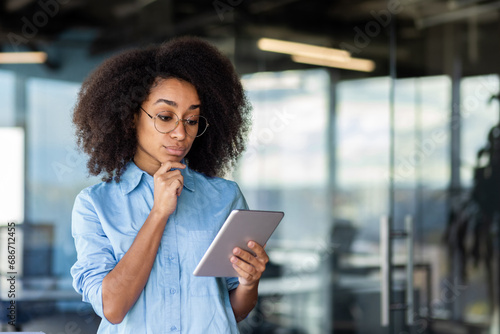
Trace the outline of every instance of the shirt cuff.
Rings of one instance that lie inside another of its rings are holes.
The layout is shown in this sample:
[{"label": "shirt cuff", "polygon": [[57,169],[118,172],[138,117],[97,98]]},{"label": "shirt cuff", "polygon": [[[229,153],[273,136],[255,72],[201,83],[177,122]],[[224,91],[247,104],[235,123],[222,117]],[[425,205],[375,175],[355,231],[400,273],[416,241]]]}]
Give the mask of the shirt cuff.
[{"label": "shirt cuff", "polygon": [[230,278],[226,278],[226,280],[228,291],[230,291],[237,288],[239,284],[239,279],[236,277],[228,277]]}]

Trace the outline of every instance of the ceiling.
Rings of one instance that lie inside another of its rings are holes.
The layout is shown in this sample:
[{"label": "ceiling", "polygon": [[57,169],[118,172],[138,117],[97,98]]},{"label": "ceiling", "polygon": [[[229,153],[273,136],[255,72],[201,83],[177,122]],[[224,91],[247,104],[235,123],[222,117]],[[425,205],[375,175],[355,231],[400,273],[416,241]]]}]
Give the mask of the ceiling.
[{"label": "ceiling", "polygon": [[374,75],[388,75],[391,38],[390,25],[394,24],[394,43],[400,76],[430,75],[447,71],[455,54],[460,54],[464,74],[477,74],[494,70],[498,73],[499,43],[494,41],[500,34],[499,1],[463,0],[331,0],[123,0],[0,0],[0,42],[4,50],[11,50],[13,45],[40,51],[49,46],[86,46],[90,55],[100,55],[128,47],[163,41],[173,36],[189,34],[204,37],[213,41],[234,59],[240,72],[249,72],[308,67],[292,62],[288,56],[259,51],[255,43],[259,37],[270,37],[331,47],[342,47],[352,51],[353,56],[375,60],[378,65]]}]

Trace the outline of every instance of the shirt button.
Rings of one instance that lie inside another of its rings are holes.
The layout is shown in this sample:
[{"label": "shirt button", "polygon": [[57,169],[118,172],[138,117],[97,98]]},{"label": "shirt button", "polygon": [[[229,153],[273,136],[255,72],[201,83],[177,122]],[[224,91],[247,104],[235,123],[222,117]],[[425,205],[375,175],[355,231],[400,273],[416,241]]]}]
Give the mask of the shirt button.
[{"label": "shirt button", "polygon": [[169,257],[170,260],[173,261],[175,260],[175,255],[171,254]]},{"label": "shirt button", "polygon": [[176,289],[172,288],[171,287],[170,292],[171,294],[175,294],[176,293]]},{"label": "shirt button", "polygon": [[172,331],[176,331],[177,329],[177,327],[175,326],[173,326],[169,329]]}]

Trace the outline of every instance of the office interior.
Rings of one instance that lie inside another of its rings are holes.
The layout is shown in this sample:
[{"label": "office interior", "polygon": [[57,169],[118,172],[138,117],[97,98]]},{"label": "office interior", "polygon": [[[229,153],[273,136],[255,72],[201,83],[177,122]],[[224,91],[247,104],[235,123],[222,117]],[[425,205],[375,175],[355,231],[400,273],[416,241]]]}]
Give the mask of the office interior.
[{"label": "office interior", "polygon": [[[71,232],[71,212],[75,196],[87,186],[100,182],[100,178],[87,175],[86,158],[76,147],[71,117],[82,80],[103,60],[123,50],[162,42],[179,35],[199,36],[214,44],[232,60],[253,106],[253,124],[246,150],[232,173],[225,176],[238,182],[251,209],[284,211],[286,216],[266,246],[270,261],[259,288],[259,302],[248,318],[239,324],[241,333],[373,333],[476,333],[487,334],[500,333],[499,251],[500,137],[500,1],[475,0],[215,0],[125,0],[121,1],[49,0],[7,0],[0,3],[0,221],[0,305],[0,331],[42,331],[46,333],[95,333],[100,320],[72,288],[69,270],[76,258]],[[16,327],[8,324],[9,259],[8,246],[11,225],[15,225]]]}]

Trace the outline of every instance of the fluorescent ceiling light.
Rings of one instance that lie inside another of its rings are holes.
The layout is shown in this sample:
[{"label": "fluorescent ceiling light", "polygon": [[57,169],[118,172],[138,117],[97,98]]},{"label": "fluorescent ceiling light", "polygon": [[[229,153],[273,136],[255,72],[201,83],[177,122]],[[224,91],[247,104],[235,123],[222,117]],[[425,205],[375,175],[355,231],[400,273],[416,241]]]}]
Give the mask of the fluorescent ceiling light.
[{"label": "fluorescent ceiling light", "polygon": [[327,60],[338,61],[338,62],[347,61],[350,57],[350,53],[344,50],[316,46],[308,44],[265,38],[260,38],[257,43],[259,49],[265,51],[308,57],[319,58]]},{"label": "fluorescent ceiling light", "polygon": [[354,58],[348,58],[347,61],[338,61],[328,60],[317,58],[311,57],[307,57],[292,55],[292,59],[294,62],[301,63],[330,67],[359,71],[366,72],[372,72],[375,68],[375,62],[371,60],[366,59]]},{"label": "fluorescent ceiling light", "polygon": [[372,72],[375,68],[375,62],[367,59],[353,58],[351,57],[350,53],[344,50],[316,46],[308,44],[265,38],[259,39],[257,45],[260,50],[292,55],[292,60],[298,63],[302,63],[323,66],[366,72]]},{"label": "fluorescent ceiling light", "polygon": [[17,64],[38,63],[44,63],[47,59],[47,53],[43,52],[0,52],[0,63],[5,64]]}]

